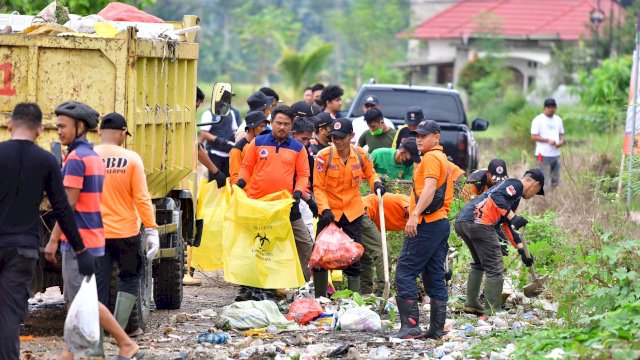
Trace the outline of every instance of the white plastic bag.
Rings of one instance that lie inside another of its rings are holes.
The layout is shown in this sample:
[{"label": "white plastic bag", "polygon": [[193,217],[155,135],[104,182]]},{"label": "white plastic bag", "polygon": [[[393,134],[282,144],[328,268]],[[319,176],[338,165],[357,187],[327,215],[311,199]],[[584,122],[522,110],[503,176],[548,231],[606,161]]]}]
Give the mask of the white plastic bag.
[{"label": "white plastic bag", "polygon": [[341,330],[355,330],[374,331],[378,331],[382,329],[381,319],[378,314],[366,307],[360,306],[361,307],[349,308],[343,311],[338,317],[339,326]]},{"label": "white plastic bag", "polygon": [[84,277],[81,286],[70,307],[64,325],[64,340],[70,352],[81,355],[86,355],[98,344],[100,335],[98,303],[97,288],[95,274],[90,277]]}]

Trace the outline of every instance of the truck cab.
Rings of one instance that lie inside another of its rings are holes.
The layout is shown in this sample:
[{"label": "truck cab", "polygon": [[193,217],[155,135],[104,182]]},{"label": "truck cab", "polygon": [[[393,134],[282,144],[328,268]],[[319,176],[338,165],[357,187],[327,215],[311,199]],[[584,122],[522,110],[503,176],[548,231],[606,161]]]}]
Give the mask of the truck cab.
[{"label": "truck cab", "polygon": [[403,126],[406,109],[411,106],[420,106],[423,110],[426,119],[437,121],[442,128],[441,143],[448,158],[462,169],[469,173],[478,167],[478,146],[472,131],[482,131],[488,129],[488,121],[480,119],[474,120],[470,128],[459,92],[453,89],[422,86],[414,86],[391,84],[367,84],[362,86],[351,105],[346,117],[351,119],[363,116],[363,105],[366,98],[373,95],[380,101],[380,108],[385,118],[389,119],[398,127]]}]

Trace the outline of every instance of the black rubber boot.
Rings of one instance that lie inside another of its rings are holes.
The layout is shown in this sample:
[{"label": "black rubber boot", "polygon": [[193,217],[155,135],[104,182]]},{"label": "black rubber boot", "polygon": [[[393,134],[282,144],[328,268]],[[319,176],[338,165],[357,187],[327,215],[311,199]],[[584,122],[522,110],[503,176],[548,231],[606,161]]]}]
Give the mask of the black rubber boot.
[{"label": "black rubber boot", "polygon": [[356,292],[360,293],[360,276],[348,276],[348,289],[354,292]]},{"label": "black rubber boot", "polygon": [[401,327],[397,334],[393,336],[397,338],[404,339],[419,338],[423,334],[419,324],[419,314],[418,301],[415,299],[405,299],[396,296],[395,298],[399,312],[401,323]]},{"label": "black rubber boot", "polygon": [[445,335],[444,326],[446,321],[447,303],[446,301],[441,301],[431,298],[431,305],[430,324],[429,328],[425,334],[424,338],[438,339]]},{"label": "black rubber boot", "polygon": [[245,286],[241,286],[238,290],[234,301],[238,302],[241,301],[246,301],[253,300],[253,292],[252,288]]},{"label": "black rubber boot", "polygon": [[315,298],[327,297],[328,281],[328,277],[329,275],[327,270],[313,271],[313,276],[314,290]]}]

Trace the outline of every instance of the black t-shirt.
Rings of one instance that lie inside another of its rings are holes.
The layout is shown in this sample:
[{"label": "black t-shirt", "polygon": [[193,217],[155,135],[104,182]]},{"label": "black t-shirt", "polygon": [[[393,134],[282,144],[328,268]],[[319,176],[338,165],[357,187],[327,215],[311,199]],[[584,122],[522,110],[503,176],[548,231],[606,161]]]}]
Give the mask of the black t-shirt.
[{"label": "black t-shirt", "polygon": [[0,200],[0,247],[16,247],[39,248],[40,244],[41,224],[39,207],[45,191],[53,209],[53,213],[73,248],[78,251],[84,248],[76,224],[73,212],[63,187],[61,171],[60,167],[53,156],[29,140],[8,140],[0,143]]}]

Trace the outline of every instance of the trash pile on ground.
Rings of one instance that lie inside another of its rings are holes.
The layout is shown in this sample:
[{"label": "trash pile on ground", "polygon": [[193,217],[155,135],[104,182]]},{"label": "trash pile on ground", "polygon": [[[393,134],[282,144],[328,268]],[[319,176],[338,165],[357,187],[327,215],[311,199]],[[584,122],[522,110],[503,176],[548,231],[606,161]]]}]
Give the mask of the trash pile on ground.
[{"label": "trash pile on ground", "polygon": [[58,1],[53,1],[35,16],[21,15],[17,13],[5,14],[0,14],[0,34],[47,35],[82,37],[113,38],[130,27],[135,27],[137,31],[137,37],[145,39],[159,39],[169,41],[186,41],[183,35],[189,32],[200,30],[199,25],[182,29],[176,29],[174,25],[136,8],[130,5],[118,2],[111,2],[97,14],[83,16],[72,14]]},{"label": "trash pile on ground", "polygon": [[[517,334],[528,328],[552,325],[558,307],[544,299],[527,299],[520,291],[512,294],[506,304],[507,310],[487,318],[461,313],[464,298],[454,285],[445,328],[447,335],[439,340],[403,340],[391,338],[401,325],[396,318],[397,310],[393,298],[388,299],[383,311],[379,311],[384,299],[378,297],[362,298],[359,294],[346,290],[338,291],[330,298],[313,299],[313,292],[308,284],[288,299],[235,302],[216,311],[207,309],[195,314],[178,314],[167,324],[163,338],[151,340],[151,348],[154,343],[173,341],[189,359],[320,359],[333,358],[356,359],[388,359],[403,358],[436,359],[464,359],[466,352],[481,343],[483,337],[490,336],[493,331],[505,331]],[[481,358],[500,360],[508,358],[515,349],[515,344],[508,344],[504,349],[485,354]],[[421,324],[426,331],[429,313],[429,300],[425,299],[421,306]]]}]

